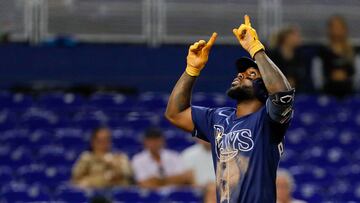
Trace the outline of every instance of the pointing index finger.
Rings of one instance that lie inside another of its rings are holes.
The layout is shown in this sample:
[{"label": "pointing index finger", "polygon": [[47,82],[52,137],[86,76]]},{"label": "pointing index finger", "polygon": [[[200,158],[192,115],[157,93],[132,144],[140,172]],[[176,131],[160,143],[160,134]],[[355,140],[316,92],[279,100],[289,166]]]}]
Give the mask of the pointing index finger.
[{"label": "pointing index finger", "polygon": [[214,32],[209,40],[206,45],[206,46],[210,48],[215,42],[217,37],[217,33],[215,32]]},{"label": "pointing index finger", "polygon": [[250,26],[251,26],[250,17],[247,15],[245,15],[244,18],[245,25]]}]

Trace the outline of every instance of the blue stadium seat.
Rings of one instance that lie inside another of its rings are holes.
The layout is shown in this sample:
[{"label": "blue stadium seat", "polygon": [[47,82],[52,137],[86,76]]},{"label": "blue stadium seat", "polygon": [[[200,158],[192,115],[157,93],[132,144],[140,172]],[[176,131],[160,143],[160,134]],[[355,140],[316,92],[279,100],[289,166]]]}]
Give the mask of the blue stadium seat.
[{"label": "blue stadium seat", "polygon": [[3,131],[5,132],[1,133],[0,140],[2,144],[5,144],[10,145],[14,147],[23,146],[29,146],[29,131],[25,129],[10,129],[12,130]]},{"label": "blue stadium seat", "polygon": [[122,121],[122,124],[123,126],[135,129],[145,129],[152,126],[156,125],[156,123],[160,121],[160,120],[157,115],[152,114],[154,113],[146,112],[137,112],[133,111],[135,112],[130,112],[130,113],[126,115]]},{"label": "blue stadium seat", "polygon": [[296,97],[295,101],[294,99],[295,104],[294,104],[296,112],[297,111],[301,111],[305,109],[316,109],[317,107],[317,102],[313,102],[317,100],[317,96],[313,95],[297,94]]},{"label": "blue stadium seat", "polygon": [[330,187],[329,192],[334,199],[335,201],[333,202],[358,202],[360,198],[359,191],[359,183],[357,183],[353,180],[347,181],[339,180],[333,183]]},{"label": "blue stadium seat", "polygon": [[236,106],[236,102],[228,97],[228,96],[222,93],[214,93],[211,95],[212,103],[217,107],[224,107],[222,106],[230,107],[234,107]]},{"label": "blue stadium seat", "polygon": [[346,128],[348,129],[344,129],[341,131],[339,133],[336,137],[336,142],[338,146],[339,147],[346,150],[351,153],[355,153],[356,150],[359,149],[360,143],[360,139],[357,135],[357,131],[358,133],[360,130],[360,128]]},{"label": "blue stadium seat", "polygon": [[343,105],[345,105],[350,108],[352,109],[356,109],[360,104],[360,95],[356,94],[358,95],[351,96],[353,97],[348,97],[344,100]]},{"label": "blue stadium seat", "polygon": [[296,151],[291,148],[286,147],[285,151],[280,160],[279,166],[282,168],[289,168],[293,166],[295,166],[301,164],[302,159],[301,158]]},{"label": "blue stadium seat", "polygon": [[160,117],[159,126],[160,127],[164,129],[173,127],[173,125],[164,117]]},{"label": "blue stadium seat", "polygon": [[300,183],[305,182],[309,182],[315,184],[315,182],[317,186],[322,185],[327,185],[332,183],[335,179],[335,174],[328,172],[331,171],[326,168],[324,168],[320,165],[312,165],[300,164],[296,167],[294,167],[290,170],[294,177],[296,181],[296,182]]},{"label": "blue stadium seat", "polygon": [[51,200],[51,198],[47,191],[41,187],[37,185],[27,185],[23,184],[19,183],[21,184],[14,184],[3,187],[2,194],[2,198],[7,202],[15,203],[20,202],[47,202]]},{"label": "blue stadium seat", "polygon": [[46,178],[45,184],[49,187],[54,188],[58,186],[58,185],[65,184],[70,181],[71,177],[71,166],[67,165],[57,165],[55,166],[50,166],[46,167],[44,171]]},{"label": "blue stadium seat", "polygon": [[187,148],[194,144],[195,144],[195,140],[192,138],[190,134],[189,135],[181,136],[171,137],[166,139],[166,145],[171,149],[179,151],[182,151]]},{"label": "blue stadium seat", "polygon": [[76,148],[80,150],[85,150],[86,146],[87,148],[89,144],[89,141],[86,139],[89,138],[85,135],[87,135],[82,129],[76,128],[59,128],[55,130],[55,137],[56,143],[65,147],[72,149]]},{"label": "blue stadium seat", "polygon": [[28,165],[20,167],[17,171],[17,175],[18,179],[30,185],[33,184],[37,184],[41,185],[46,186],[49,188],[53,188],[58,186],[60,184],[65,183],[70,180],[70,171],[69,166],[61,166],[59,165],[55,167],[46,167],[45,165],[35,164],[30,164],[32,165]]},{"label": "blue stadium seat", "polygon": [[14,169],[19,167],[23,165],[27,165],[31,163],[34,160],[33,155],[29,148],[25,147],[19,147],[15,148],[10,148],[10,152],[7,152],[10,154],[2,154],[0,158],[0,165],[4,166],[5,165],[10,167]]},{"label": "blue stadium seat", "polygon": [[360,184],[360,162],[358,161],[354,161],[354,162],[348,165],[340,167],[338,170],[338,175],[341,179],[349,181],[359,182]]},{"label": "blue stadium seat", "polygon": [[309,147],[310,143],[310,141],[308,137],[308,133],[306,130],[306,128],[292,128],[288,130],[285,136],[285,148],[293,149],[294,150],[301,151],[305,149],[305,147]]},{"label": "blue stadium seat", "polygon": [[13,172],[11,168],[7,166],[0,166],[0,185],[2,186],[12,181],[13,179]]},{"label": "blue stadium seat", "polygon": [[15,113],[8,109],[4,109],[0,111],[0,130],[6,130],[13,129],[15,128],[17,124],[16,120],[17,120]]},{"label": "blue stadium seat", "polygon": [[339,130],[335,127],[332,126],[328,127],[319,127],[316,131],[313,138],[315,141],[323,143],[323,141],[331,141],[335,140],[336,142],[336,137],[337,137]]},{"label": "blue stadium seat", "polygon": [[151,92],[146,92],[139,95],[138,101],[136,105],[137,110],[138,109],[154,111],[158,109],[163,109],[166,107],[168,99],[168,94],[159,93]]},{"label": "blue stadium seat", "polygon": [[317,96],[315,100],[318,107],[326,109],[332,109],[337,108],[338,104],[338,99],[335,97],[327,95],[319,95],[321,96]]},{"label": "blue stadium seat", "polygon": [[55,199],[59,201],[71,202],[82,203],[88,202],[90,194],[89,194],[85,191],[78,188],[74,187],[70,185],[62,185],[58,187],[55,193]]},{"label": "blue stadium seat", "polygon": [[353,122],[353,119],[355,115],[355,113],[352,109],[345,106],[339,107],[333,111],[333,115],[336,116],[336,121],[338,126],[339,125],[344,126],[349,125],[349,123]]},{"label": "blue stadium seat", "polygon": [[74,126],[87,130],[91,130],[97,127],[99,127],[108,124],[108,123],[110,119],[109,117],[104,111],[100,110],[96,110],[94,111],[83,111],[79,112],[74,116],[73,121],[73,126]]},{"label": "blue stadium seat", "polygon": [[192,95],[192,104],[198,106],[212,107],[216,107],[218,105],[212,97],[212,96],[213,95],[202,92],[197,92]]},{"label": "blue stadium seat", "polygon": [[75,108],[79,108],[83,105],[85,105],[85,101],[83,97],[82,96],[71,93],[63,93],[57,92],[59,93],[52,93],[41,95],[38,101],[38,105],[41,107],[46,108],[57,110],[78,110]]},{"label": "blue stadium seat", "polygon": [[31,147],[31,148],[38,149],[44,146],[53,144],[55,142],[55,138],[54,133],[52,130],[46,130],[38,129],[30,133],[29,138],[29,143]]},{"label": "blue stadium seat", "polygon": [[335,148],[331,148],[327,149],[326,158],[328,163],[327,164],[327,165],[324,164],[325,168],[326,166],[330,166],[336,168],[336,167],[348,165],[350,162],[349,158],[346,155],[346,154],[343,149],[342,149],[338,147],[333,147]]},{"label": "blue stadium seat", "polygon": [[324,149],[324,147],[320,145],[318,146],[314,146],[304,153],[304,160],[309,164],[318,165],[324,167],[332,167],[337,168],[335,167],[341,166],[348,165],[350,160],[347,156],[346,158],[346,153],[340,148],[336,148]]},{"label": "blue stadium seat", "polygon": [[114,139],[113,138],[113,143],[114,147],[120,150],[125,151],[140,151],[142,148],[142,144],[139,140],[138,137],[128,136],[124,136],[122,137],[118,137]]},{"label": "blue stadium seat", "polygon": [[63,147],[56,145],[48,145],[50,146],[45,146],[39,149],[38,160],[38,162],[53,166],[61,164],[72,165],[75,161],[77,154],[77,152],[69,149],[65,147]]},{"label": "blue stadium seat", "polygon": [[[321,119],[321,117],[319,113],[312,111],[308,109],[306,110],[296,112],[297,115],[294,119],[295,122],[299,122],[301,125],[301,126],[309,128],[318,128],[318,126],[320,126],[324,124],[325,123],[320,123]],[[296,109],[294,110],[296,111]]]},{"label": "blue stadium seat", "polygon": [[12,147],[9,146],[11,145],[7,145],[3,144],[4,145],[0,145],[0,166],[7,166],[7,168],[10,162],[11,162],[11,158],[10,156],[12,151]]},{"label": "blue stadium seat", "polygon": [[134,202],[134,203],[142,201],[141,200],[141,196],[140,198],[139,190],[135,189],[118,189],[113,192],[113,197],[115,201],[126,202]]},{"label": "blue stadium seat", "polygon": [[105,109],[110,109],[125,110],[130,108],[134,106],[135,102],[134,98],[130,96],[126,96],[121,94],[105,93],[96,93],[91,96],[91,97],[89,101],[89,105],[96,108]]},{"label": "blue stadium seat", "polygon": [[182,188],[184,189],[177,188],[179,189],[175,189],[169,193],[170,194],[166,197],[166,201],[168,202],[187,203],[196,203],[201,202],[201,192],[193,188]]},{"label": "blue stadium seat", "polygon": [[113,191],[113,200],[126,203],[143,203],[141,202],[156,203],[161,202],[163,198],[160,194],[155,191],[152,191],[138,188],[134,187],[135,188],[118,188]]},{"label": "blue stadium seat", "polygon": [[360,197],[355,195],[354,192],[348,192],[344,193],[338,194],[336,196],[337,201],[340,202],[359,202],[360,198]]},{"label": "blue stadium seat", "polygon": [[297,189],[294,195],[296,197],[300,197],[300,199],[304,199],[305,201],[312,202],[323,202],[324,198],[322,188],[315,182],[302,182],[301,184],[297,184]]},{"label": "blue stadium seat", "polygon": [[19,125],[26,128],[31,129],[42,129],[51,128],[55,127],[59,120],[58,116],[53,112],[48,110],[41,109],[35,108],[30,108],[22,115],[21,120]]},{"label": "blue stadium seat", "polygon": [[0,109],[7,108],[9,108],[15,111],[22,110],[31,107],[33,104],[33,99],[31,96],[19,93],[13,94],[6,92],[1,92],[0,95]]},{"label": "blue stadium seat", "polygon": [[18,167],[17,174],[21,181],[23,181],[29,185],[31,184],[40,183],[46,183],[46,176],[44,172],[45,168],[45,166],[43,165],[36,164],[32,164],[30,165],[26,165],[19,168]]},{"label": "blue stadium seat", "polygon": [[114,128],[112,131],[112,137],[115,139],[120,139],[120,138],[125,136],[136,137],[140,136],[139,131],[138,129],[134,129],[130,128],[121,127],[119,128]]},{"label": "blue stadium seat", "polygon": [[[0,93],[0,182],[2,190],[7,192],[9,199],[12,192],[17,191],[19,197],[28,198],[28,189],[18,190],[8,186],[17,181],[28,183],[27,188],[36,187],[31,183],[38,183],[47,186],[52,189],[61,184],[65,183],[70,179],[71,167],[77,157],[89,145],[89,131],[100,125],[105,124],[115,128],[113,132],[113,147],[125,152],[130,156],[142,150],[141,136],[146,127],[153,126],[160,126],[165,128],[164,132],[168,148],[180,151],[194,143],[191,135],[175,128],[164,119],[163,114],[168,94],[149,92],[141,94],[138,98],[116,94],[100,93],[93,94],[88,101],[84,98],[75,94],[52,93],[40,96],[36,104],[29,95],[6,93]],[[334,202],[349,201],[359,197],[360,190],[357,185],[360,181],[360,139],[358,135],[360,128],[360,110],[356,110],[360,103],[359,95],[340,101],[328,96],[304,95],[297,95],[295,102],[295,116],[285,139],[285,151],[279,166],[287,168],[293,173],[298,186],[295,192],[296,197],[312,202],[330,201]],[[168,201],[190,202],[197,198],[198,193],[181,189],[165,197],[155,192],[132,189],[117,191],[117,195],[127,193],[125,202],[153,202]],[[195,105],[212,106],[231,106],[233,102],[224,95],[217,93],[195,93],[193,99]],[[89,199],[84,191],[70,187],[66,187],[55,192],[56,200],[66,202],[85,202]],[[41,189],[41,191],[52,198],[53,192]],[[39,169],[31,169],[31,165],[41,165]]]},{"label": "blue stadium seat", "polygon": [[161,202],[164,197],[157,192],[153,191],[146,191],[145,194],[142,195],[142,202],[156,203]]}]

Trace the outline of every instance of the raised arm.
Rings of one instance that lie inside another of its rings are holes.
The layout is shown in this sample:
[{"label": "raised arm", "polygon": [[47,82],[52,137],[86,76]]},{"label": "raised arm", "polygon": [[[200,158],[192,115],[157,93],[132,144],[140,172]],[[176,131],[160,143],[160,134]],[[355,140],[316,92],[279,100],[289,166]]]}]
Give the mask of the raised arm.
[{"label": "raised arm", "polygon": [[251,57],[255,59],[260,71],[262,78],[267,89],[270,94],[281,92],[288,91],[292,89],[289,82],[284,75],[280,70],[264,52],[265,48],[264,47],[259,40],[255,29],[252,29],[249,16],[245,15],[244,20],[246,21],[237,29],[232,30],[235,36],[236,36],[242,47],[250,53]]},{"label": "raised arm", "polygon": [[194,129],[194,125],[192,120],[190,104],[191,104],[191,99],[192,89],[196,79],[205,65],[208,60],[210,50],[216,39],[217,34],[214,32],[210,39],[207,43],[203,40],[197,42],[190,46],[187,58],[187,66],[185,71],[180,78],[176,84],[169,98],[168,104],[166,109],[165,116],[171,123],[178,127],[182,129],[190,132]]},{"label": "raised arm", "polygon": [[257,63],[265,85],[267,89],[270,94],[275,94],[273,93],[288,91],[292,89],[289,82],[281,71],[274,63],[266,54],[263,50],[258,52],[257,52],[254,57]]}]

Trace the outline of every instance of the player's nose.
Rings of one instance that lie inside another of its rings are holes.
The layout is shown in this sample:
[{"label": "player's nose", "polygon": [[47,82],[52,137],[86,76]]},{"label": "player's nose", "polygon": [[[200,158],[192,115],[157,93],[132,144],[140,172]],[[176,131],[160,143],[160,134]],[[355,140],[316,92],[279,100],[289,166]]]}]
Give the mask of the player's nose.
[{"label": "player's nose", "polygon": [[239,79],[244,79],[244,74],[242,73],[238,73],[237,76]]}]

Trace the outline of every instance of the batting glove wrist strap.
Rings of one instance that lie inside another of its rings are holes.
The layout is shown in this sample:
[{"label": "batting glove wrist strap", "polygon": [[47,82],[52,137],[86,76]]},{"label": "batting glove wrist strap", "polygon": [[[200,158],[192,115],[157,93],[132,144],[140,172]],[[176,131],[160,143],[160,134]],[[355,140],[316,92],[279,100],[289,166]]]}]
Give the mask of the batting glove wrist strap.
[{"label": "batting glove wrist strap", "polygon": [[192,67],[193,66],[187,66],[185,72],[186,70],[186,72],[188,75],[196,77],[200,75],[201,69]]},{"label": "batting glove wrist strap", "polygon": [[252,42],[248,50],[248,51],[252,58],[254,58],[254,57],[257,52],[265,50],[265,48],[262,43],[258,40],[256,40]]}]

